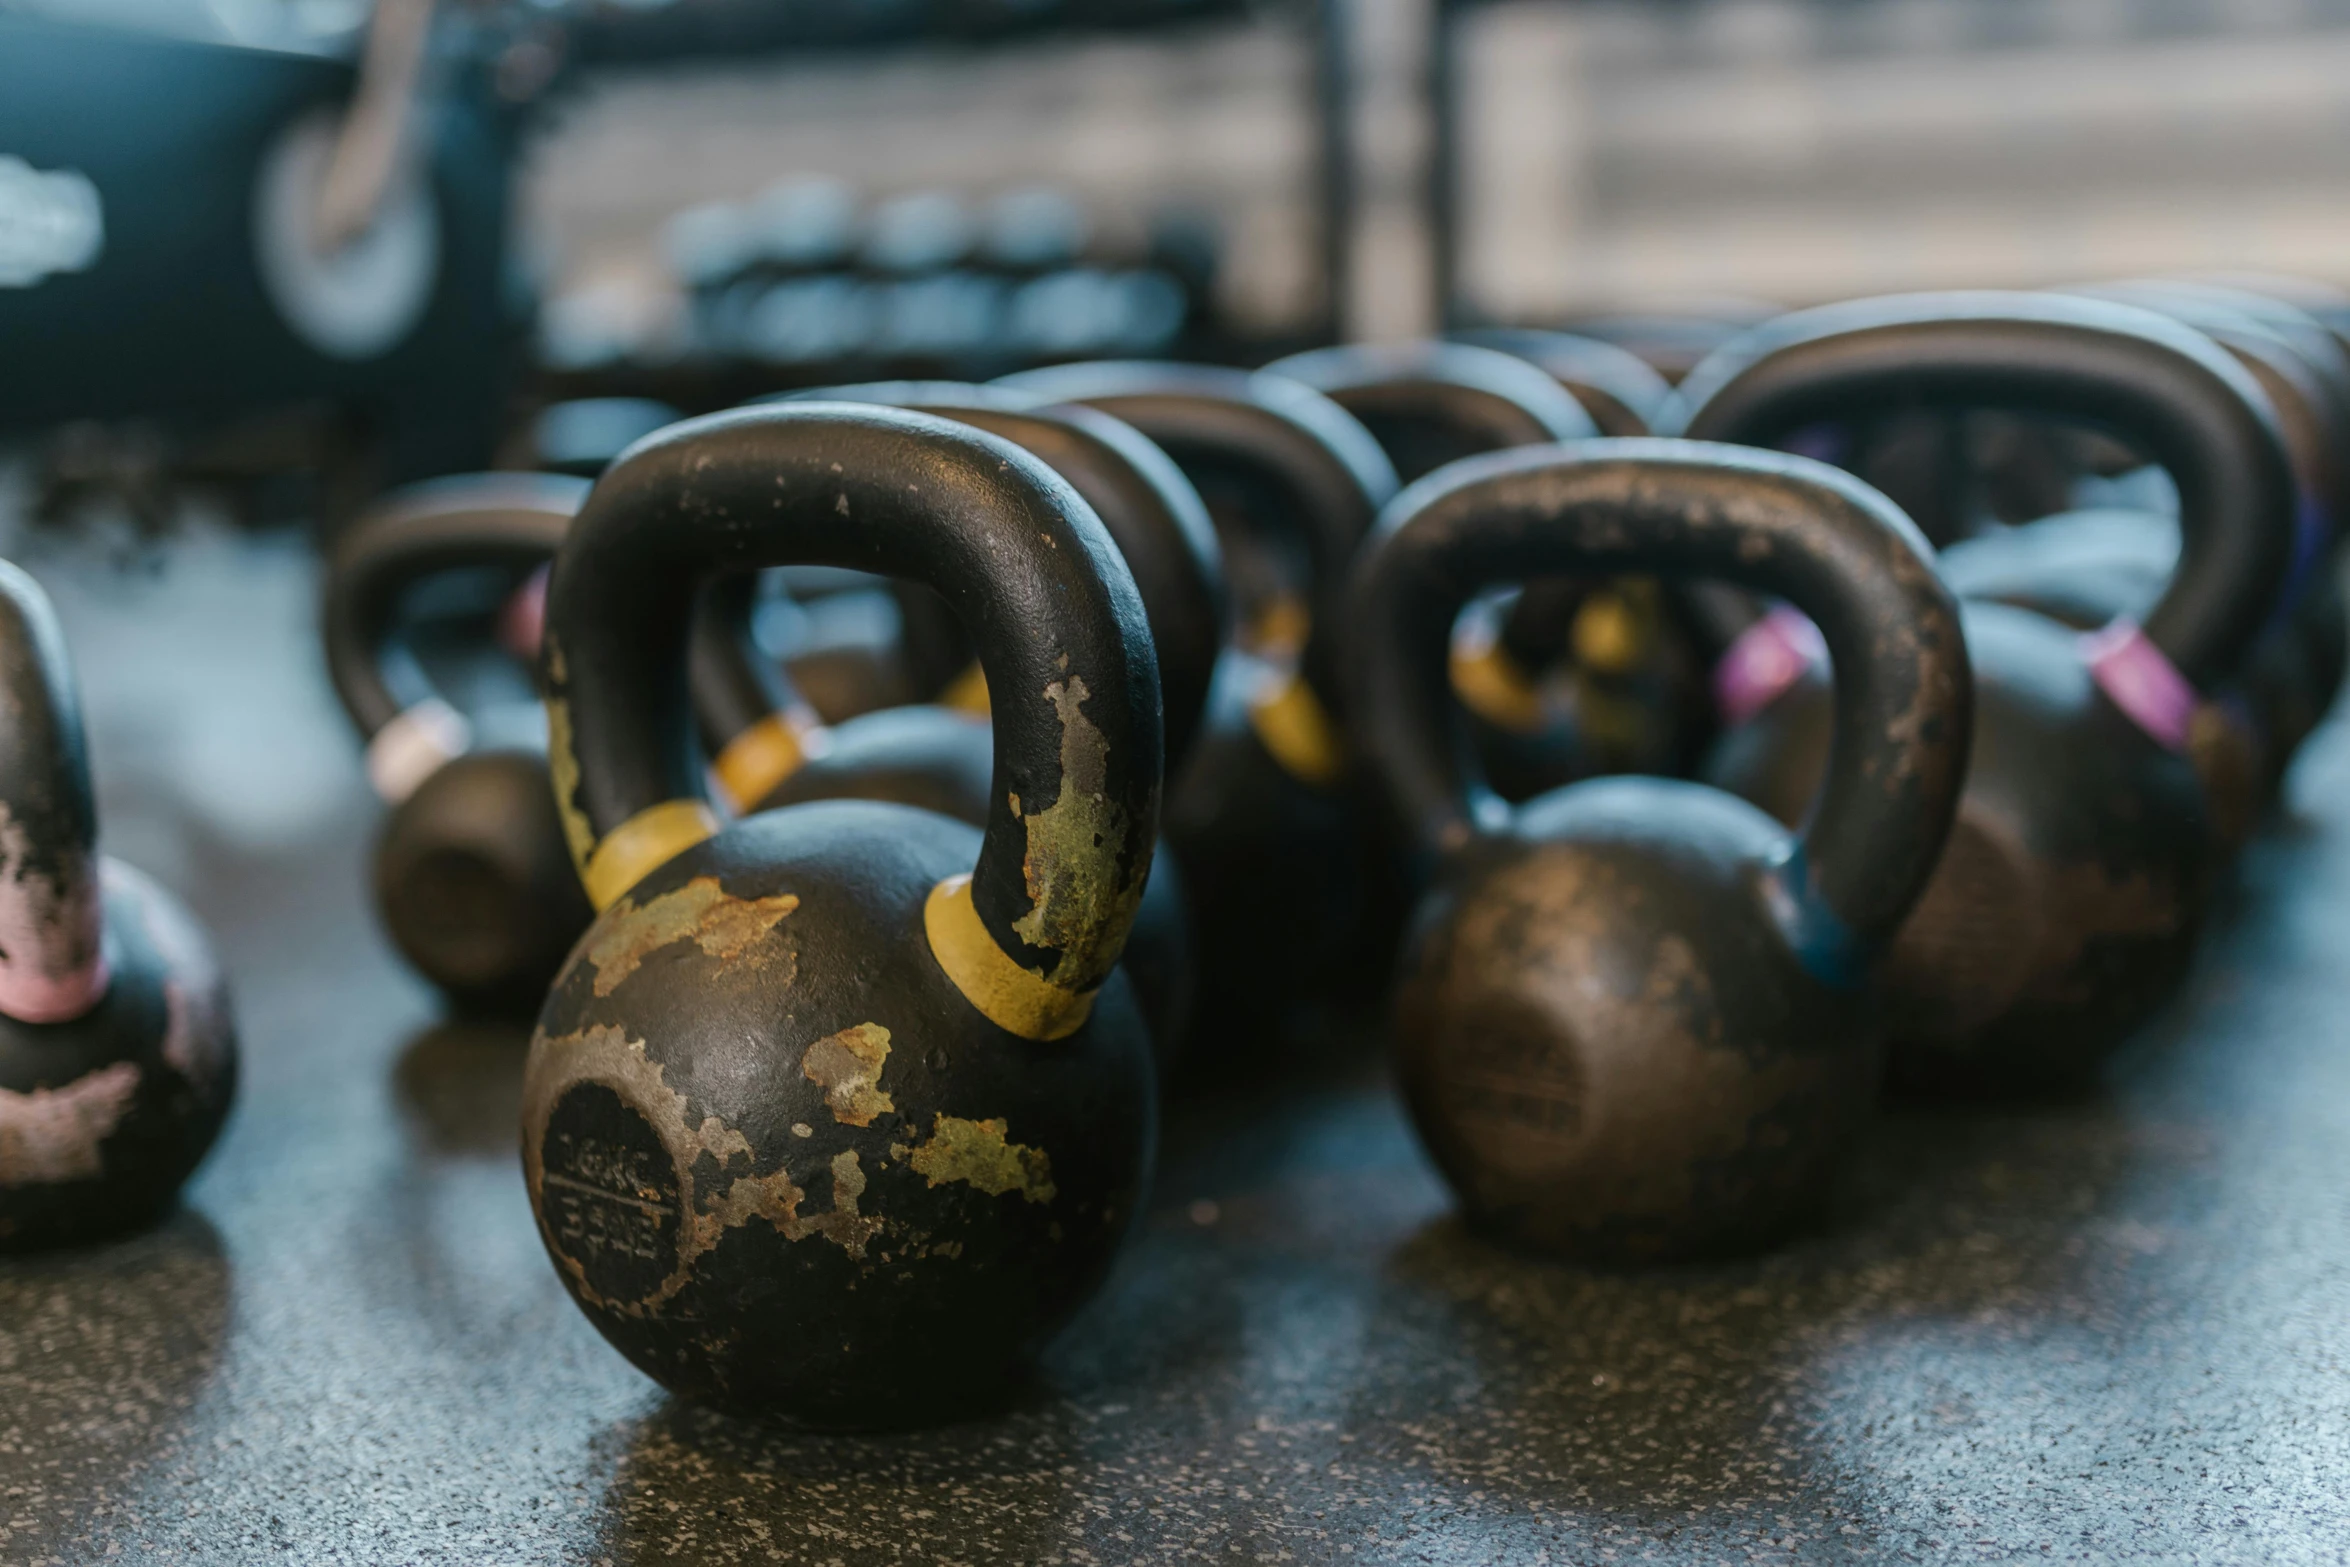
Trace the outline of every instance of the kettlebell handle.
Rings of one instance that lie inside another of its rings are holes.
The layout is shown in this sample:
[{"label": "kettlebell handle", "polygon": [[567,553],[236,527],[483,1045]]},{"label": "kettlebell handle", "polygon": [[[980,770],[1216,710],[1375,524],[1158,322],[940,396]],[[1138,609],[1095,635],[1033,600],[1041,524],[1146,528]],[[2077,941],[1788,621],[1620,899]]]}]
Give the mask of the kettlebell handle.
[{"label": "kettlebell handle", "polygon": [[1446,340],[1419,340],[1393,343],[1336,345],[1290,355],[1267,364],[1265,372],[1301,382],[1339,403],[1369,427],[1378,418],[1441,421],[1483,450],[1594,437],[1600,433],[1594,419],[1568,390],[1541,368],[1497,349]]},{"label": "kettlebell handle", "polygon": [[1393,464],[1364,427],[1329,398],[1290,378],[1214,366],[1138,361],[1113,361],[1057,366],[1010,375],[993,384],[1060,402],[1083,403],[1132,424],[1196,477],[1203,469],[1251,477],[1258,483],[1275,474],[1290,527],[1304,548],[1312,578],[1312,625],[1301,661],[1305,680],[1326,710],[1338,714],[1342,700],[1336,654],[1348,570],[1379,509],[1399,488]]},{"label": "kettlebell handle", "polygon": [[109,983],[96,845],[97,823],[80,711],[65,641],[48,597],[32,578],[11,562],[0,561],[0,706],[8,719],[0,740],[0,1013],[27,1023],[61,1022],[83,1015],[103,997]]},{"label": "kettlebell handle", "polygon": [[527,571],[551,559],[590,490],[589,481],[560,475],[517,472],[457,476],[408,486],[352,523],[338,538],[327,560],[323,612],[323,639],[330,677],[353,722],[369,740],[436,693],[425,672],[396,636],[400,597],[412,584],[443,571],[491,566]]},{"label": "kettlebell handle", "polygon": [[1162,449],[1123,421],[1080,403],[1051,403],[1009,387],[946,382],[900,381],[776,394],[761,402],[853,401],[901,408],[956,420],[1012,442],[1045,461],[1086,499],[1117,545],[1142,595],[1157,655],[1162,698],[1164,754],[1168,773],[1178,771],[1198,730],[1226,632],[1228,613],[1221,548],[1211,520],[1194,487]]},{"label": "kettlebell handle", "polygon": [[2207,690],[2228,677],[2260,633],[2283,586],[2294,549],[2295,479],[2273,410],[2252,375],[2206,336],[2148,309],[2081,297],[1984,291],[1918,294],[1863,300],[1792,313],[1746,333],[1702,362],[1678,391],[1677,433],[1690,438],[1768,447],[1813,424],[1853,413],[1920,407],[1993,409],[2100,424],[2129,440],[2169,473],[2179,491],[2181,549],[2174,573],[2142,625],[2144,635],[2195,688]]},{"label": "kettlebell handle", "polygon": [[795,564],[840,566],[924,582],[943,594],[969,629],[993,695],[994,783],[975,869],[934,889],[925,918],[933,954],[977,1009],[1014,1033],[1044,1040],[1075,1030],[1120,954],[1149,868],[1161,781],[1160,699],[1155,657],[1138,591],[1112,540],[1082,499],[1042,463],[1008,442],[947,420],[869,405],[807,403],[744,408],[683,422],[640,442],[600,479],[555,561],[542,659],[554,787],[567,838],[593,903],[608,908],[653,869],[719,830],[705,796],[687,681],[689,629],[699,585],[717,573]]},{"label": "kettlebell handle", "polygon": [[1803,458],[1672,439],[1624,438],[1504,452],[1452,464],[1396,498],[1353,584],[1355,692],[1362,744],[1424,853],[1446,860],[1508,833],[1512,814],[1478,775],[1474,749],[1460,742],[1446,666],[1453,620],[1472,595],[1493,584],[1567,575],[1641,574],[1722,580],[1788,600],[1819,624],[1835,667],[1833,738],[1824,783],[1785,873],[1782,919],[1810,963],[1846,969],[1887,942],[1923,887],[1939,854],[1962,789],[1971,734],[1971,675],[1956,605],[1932,567],[1930,546],[1890,501],[1847,474]]}]

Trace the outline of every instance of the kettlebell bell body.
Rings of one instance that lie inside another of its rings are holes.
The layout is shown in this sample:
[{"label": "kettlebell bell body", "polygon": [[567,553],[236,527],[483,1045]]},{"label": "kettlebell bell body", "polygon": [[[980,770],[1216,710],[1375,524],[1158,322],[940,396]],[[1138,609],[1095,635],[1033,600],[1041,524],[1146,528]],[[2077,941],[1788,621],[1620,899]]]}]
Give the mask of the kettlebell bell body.
[{"label": "kettlebell bell body", "polygon": [[[1948,847],[1890,951],[1885,969],[1895,1082],[1913,1090],[1971,1095],[2029,1093],[2076,1085],[2178,986],[2225,846],[2190,756],[2194,727],[2211,716],[2203,696],[2235,674],[2277,594],[2291,546],[2293,476],[2259,387],[2210,340],[2151,312],[2077,299],[1985,292],[1860,301],[1784,317],[1696,370],[1685,387],[1688,435],[1760,445],[1850,406],[1983,407],[2108,427],[2162,464],[2182,493],[2181,561],[2142,624],[2121,620],[2086,636],[2055,620],[2001,604],[1970,603],[1963,614],[1976,685],[1973,761]],[[1786,822],[1799,821],[1823,764],[1829,691],[1818,663],[1795,662],[1786,685],[1762,696],[1719,743],[1705,775]],[[1726,658],[1727,674],[1757,646],[1743,637]]]},{"label": "kettlebell bell body", "polygon": [[[1403,1084],[1422,1137],[1477,1229],[1551,1253],[1615,1261],[1663,1261],[1764,1245],[1814,1213],[1873,1106],[1881,1041],[1869,968],[1928,876],[1959,795],[1968,741],[1969,670],[1955,608],[1907,519],[1858,481],[1805,459],[1666,440],[1602,440],[1574,448],[1501,453],[1446,468],[1398,497],[1356,574],[1353,668],[1366,752],[1429,868],[1430,883],[1409,941],[1393,1016]],[[1454,614],[1482,586],[1564,572],[1707,576],[1787,595],[1815,614],[1839,656],[1833,763],[1808,823],[1794,834],[1746,802],[1694,783],[1637,777],[1581,781],[1511,810],[1484,788],[1470,750],[1450,739],[1444,649]]]},{"label": "kettlebell bell body", "polygon": [[[622,1354],[673,1391],[824,1427],[903,1425],[950,1416],[999,1394],[1030,1351],[1091,1293],[1143,1196],[1154,1152],[1155,1076],[1146,1029],[1117,962],[1148,872],[1160,781],[1157,671],[1140,598],[1113,542],[1073,490],[1020,448],[961,424],[874,406],[810,403],[744,409],[687,422],[640,446],[602,479],[556,561],[543,666],[557,803],[598,915],[545,1002],[524,1077],[523,1153],[527,1184],[549,1254],[580,1307]],[[685,677],[696,588],[705,578],[799,561],[929,581],[971,629],[994,696],[995,780],[985,830],[891,803],[832,800],[760,813],[722,827],[706,802]]]},{"label": "kettlebell bell body", "polygon": [[236,1037],[223,975],[200,926],[170,895],[140,873],[95,852],[96,824],[79,708],[63,638],[45,593],[16,566],[0,561],[0,675],[7,729],[0,751],[0,1114],[0,1252],[95,1240],[147,1222],[164,1210],[211,1146],[229,1110],[237,1075]]},{"label": "kettlebell bell body", "polygon": [[337,540],[327,563],[323,635],[330,675],[346,710],[367,740],[367,772],[388,809],[372,859],[378,917],[405,959],[462,1009],[529,1015],[592,914],[571,865],[537,733],[497,734],[459,714],[439,693],[404,639],[401,610],[408,589],[443,573],[485,568],[522,582],[549,560],[590,488],[584,479],[545,474],[489,473],[431,481],[402,490],[354,522]]}]

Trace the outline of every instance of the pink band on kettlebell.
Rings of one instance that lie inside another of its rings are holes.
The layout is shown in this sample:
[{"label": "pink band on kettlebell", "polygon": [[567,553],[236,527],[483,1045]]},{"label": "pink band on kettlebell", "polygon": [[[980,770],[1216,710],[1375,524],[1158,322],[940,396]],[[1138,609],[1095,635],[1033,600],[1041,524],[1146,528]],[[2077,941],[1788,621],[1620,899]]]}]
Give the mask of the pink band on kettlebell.
[{"label": "pink band on kettlebell", "polygon": [[0,829],[0,847],[8,851],[0,868],[0,1013],[29,1024],[62,1022],[84,1015],[106,994],[110,976],[104,948],[101,900],[95,874],[86,874],[62,892],[46,876],[28,870],[23,860],[20,830],[13,835]]},{"label": "pink band on kettlebell", "polygon": [[1718,709],[1726,723],[1739,724],[1765,709],[1826,655],[1825,643],[1815,624],[1791,606],[1777,605],[1738,636],[1714,667],[1712,686]]},{"label": "pink band on kettlebell", "polygon": [[552,564],[540,566],[509,596],[500,613],[497,628],[498,641],[505,650],[524,663],[535,665],[543,638],[547,594]]},{"label": "pink band on kettlebell", "polygon": [[2134,621],[2121,617],[2098,631],[2080,637],[2080,653],[2098,687],[2142,732],[2166,749],[2180,754],[2187,750],[2193,714],[2202,701],[2198,692]]}]

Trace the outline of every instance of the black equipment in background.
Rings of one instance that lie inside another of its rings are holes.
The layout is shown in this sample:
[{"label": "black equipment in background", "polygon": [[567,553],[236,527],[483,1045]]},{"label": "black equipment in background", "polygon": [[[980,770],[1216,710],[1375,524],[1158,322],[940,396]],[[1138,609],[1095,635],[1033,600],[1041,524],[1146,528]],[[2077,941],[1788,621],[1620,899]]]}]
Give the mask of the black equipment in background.
[{"label": "black equipment in background", "polygon": [[358,237],[322,254],[315,208],[358,75],[351,62],[311,54],[0,15],[0,363],[0,437],[75,421],[151,421],[192,442],[259,421],[293,420],[309,442],[361,463],[361,488],[488,462],[531,313],[507,256],[512,156],[529,82],[478,22],[435,29],[405,147]]}]

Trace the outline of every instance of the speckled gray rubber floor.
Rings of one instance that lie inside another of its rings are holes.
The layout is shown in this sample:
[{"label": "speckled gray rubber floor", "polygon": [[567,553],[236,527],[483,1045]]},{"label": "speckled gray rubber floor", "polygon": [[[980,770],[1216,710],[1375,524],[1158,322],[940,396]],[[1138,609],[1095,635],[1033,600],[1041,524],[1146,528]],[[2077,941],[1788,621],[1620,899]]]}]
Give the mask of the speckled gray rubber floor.
[{"label": "speckled gray rubber floor", "polygon": [[2292,809],[2254,850],[2182,1001],[2087,1102],[2042,1110],[1890,1117],[1830,1228],[1764,1261],[1661,1275],[1602,1275],[1513,1258],[1461,1234],[1370,1061],[1249,1075],[1245,1091],[1176,1113],[1156,1207],[1106,1295],[1056,1349],[1037,1388],[1003,1419],[922,1435],[837,1441],[779,1434],[674,1405],[605,1347],[566,1299],[534,1238],[513,1145],[520,1033],[445,1027],[373,932],[361,891],[370,806],[315,663],[308,559],[289,546],[197,542],[168,552],[160,575],[121,580],[54,553],[26,556],[61,601],[89,700],[109,846],[181,890],[213,925],[236,977],[247,1047],[243,1103],[179,1216],[152,1234],[87,1253],[0,1262],[0,1563],[939,1563],[1983,1560],[2340,1561],[2350,1546],[2350,734],[2329,729],[2300,764]]}]

